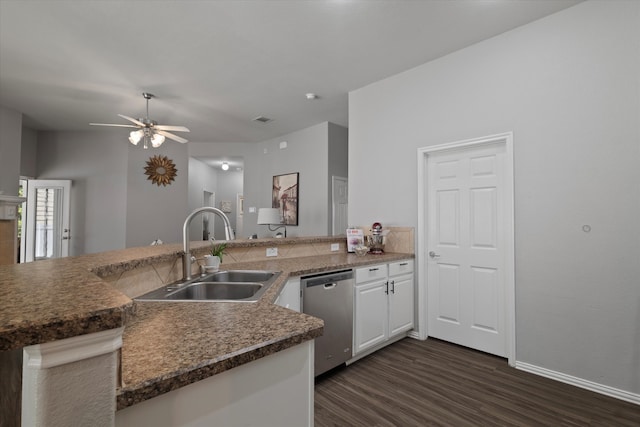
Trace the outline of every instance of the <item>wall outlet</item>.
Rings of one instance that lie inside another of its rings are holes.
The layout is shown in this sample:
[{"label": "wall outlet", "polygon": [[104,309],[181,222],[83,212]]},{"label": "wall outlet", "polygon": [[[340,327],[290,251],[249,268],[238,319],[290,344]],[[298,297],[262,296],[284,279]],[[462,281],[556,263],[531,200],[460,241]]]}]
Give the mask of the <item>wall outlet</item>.
[{"label": "wall outlet", "polygon": [[332,243],[331,245],[331,249],[329,250],[334,251],[338,251],[339,249],[339,243]]},{"label": "wall outlet", "polygon": [[266,257],[277,257],[278,255],[278,248],[276,247],[272,248],[267,248],[266,251]]}]

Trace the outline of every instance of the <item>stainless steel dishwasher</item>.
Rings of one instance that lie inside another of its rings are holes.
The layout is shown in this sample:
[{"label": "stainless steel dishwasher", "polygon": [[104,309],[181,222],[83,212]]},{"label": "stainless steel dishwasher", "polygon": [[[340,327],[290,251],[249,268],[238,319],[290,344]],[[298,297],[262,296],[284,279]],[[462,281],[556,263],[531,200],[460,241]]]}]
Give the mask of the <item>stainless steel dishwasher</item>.
[{"label": "stainless steel dishwasher", "polygon": [[345,362],[351,358],[353,322],[353,288],[354,284],[353,271],[350,269],[305,276],[301,277],[301,288],[303,292],[303,312],[324,320],[324,334],[315,339],[315,355],[314,372],[317,376]]}]

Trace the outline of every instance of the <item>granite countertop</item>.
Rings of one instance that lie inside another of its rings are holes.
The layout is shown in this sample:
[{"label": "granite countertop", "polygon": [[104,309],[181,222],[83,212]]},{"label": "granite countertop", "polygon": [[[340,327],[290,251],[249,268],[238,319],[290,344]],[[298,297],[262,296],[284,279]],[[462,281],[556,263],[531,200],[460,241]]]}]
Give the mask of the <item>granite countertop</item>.
[{"label": "granite countertop", "polygon": [[5,351],[120,327],[125,325],[127,317],[133,308],[132,301],[91,272],[82,261],[72,258],[44,260],[26,264],[0,266],[0,351]]},{"label": "granite countertop", "polygon": [[332,255],[279,259],[241,263],[224,263],[223,268],[230,269],[269,270],[282,272],[276,281],[257,303],[225,302],[166,302],[136,301],[136,313],[125,329],[121,354],[122,384],[117,396],[117,409],[121,409],[251,361],[268,355],[321,335],[323,326],[322,320],[278,306],[273,303],[290,277],[320,272],[413,258],[411,254],[390,253],[360,257],[353,254],[341,253]]},{"label": "granite countertop", "polygon": [[[129,249],[0,267],[0,352],[125,326],[121,356],[121,383],[117,395],[117,408],[121,409],[322,335],[323,321],[273,304],[289,277],[410,258],[413,254],[387,254],[361,257],[345,253],[308,257],[272,259],[263,261],[223,264],[226,269],[252,269],[282,271],[281,275],[257,303],[225,302],[170,302],[132,301],[100,278],[118,271],[130,270],[142,265],[175,258],[182,252],[182,245],[174,244]],[[282,243],[282,239],[233,241],[234,245],[263,246]],[[329,241],[334,237],[286,239],[289,244]],[[206,250],[207,242],[191,244],[192,252]]]}]

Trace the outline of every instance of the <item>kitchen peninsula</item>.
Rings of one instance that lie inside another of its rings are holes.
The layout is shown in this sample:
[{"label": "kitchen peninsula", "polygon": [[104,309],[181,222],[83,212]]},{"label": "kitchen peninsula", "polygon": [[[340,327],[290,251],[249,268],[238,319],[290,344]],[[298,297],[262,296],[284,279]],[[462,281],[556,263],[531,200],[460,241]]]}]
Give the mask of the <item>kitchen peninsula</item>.
[{"label": "kitchen peninsula", "polygon": [[[272,402],[248,409],[237,394],[250,392],[241,386],[242,382],[259,382],[254,366],[273,382],[258,385],[266,389],[292,377],[294,388],[286,386],[289,396],[275,395],[283,405],[273,409],[273,414],[295,412],[290,399],[307,400],[303,408],[305,424],[313,420],[313,339],[322,334],[322,320],[278,306],[274,302],[290,277],[311,273],[409,258],[411,253],[388,253],[378,256],[368,255],[361,258],[344,251],[344,237],[320,237],[315,238],[240,240],[232,242],[223,266],[227,269],[254,269],[283,271],[276,282],[257,303],[189,302],[161,303],[132,301],[131,298],[175,280],[181,269],[180,246],[176,244],[135,248],[63,259],[0,267],[0,350],[11,353],[25,348],[25,364],[39,358],[29,355],[29,348],[114,331],[122,331],[122,349],[117,338],[109,337],[106,354],[110,361],[102,365],[113,366],[113,386],[103,403],[114,413],[102,425],[124,425],[154,414],[143,406],[192,390],[205,384],[215,388],[215,383],[222,384],[221,392],[208,403],[211,409],[224,411],[224,416],[253,412],[265,422],[272,413],[262,413]],[[52,379],[36,375],[38,381],[23,384],[24,390],[36,392],[34,397],[26,393],[24,404],[32,404],[36,416],[46,416],[48,408],[42,403],[51,391],[35,387]],[[82,410],[92,411],[106,395],[87,395],[87,384],[80,384],[79,389],[86,406],[69,408],[77,422]],[[208,251],[208,243],[192,243],[192,252],[199,258]],[[263,255],[266,247],[279,247],[280,257],[266,259]],[[156,415],[171,423],[174,409],[165,405],[166,411]],[[340,251],[329,251],[330,243],[340,243]]]}]

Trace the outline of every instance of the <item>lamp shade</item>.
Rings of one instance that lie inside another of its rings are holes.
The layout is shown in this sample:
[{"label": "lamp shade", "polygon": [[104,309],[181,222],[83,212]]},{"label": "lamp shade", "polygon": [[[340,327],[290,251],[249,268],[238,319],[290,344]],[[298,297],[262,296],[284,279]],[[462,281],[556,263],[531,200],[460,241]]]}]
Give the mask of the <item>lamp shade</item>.
[{"label": "lamp shade", "polygon": [[257,224],[280,224],[282,223],[280,215],[279,209],[275,208],[260,208],[258,211],[258,215]]},{"label": "lamp shade", "polygon": [[129,140],[133,145],[137,145],[144,135],[144,132],[141,130],[131,131],[130,134]]},{"label": "lamp shade", "polygon": [[151,143],[154,148],[157,148],[162,145],[162,144],[165,140],[165,138],[163,135],[159,134],[154,134],[151,140]]}]

